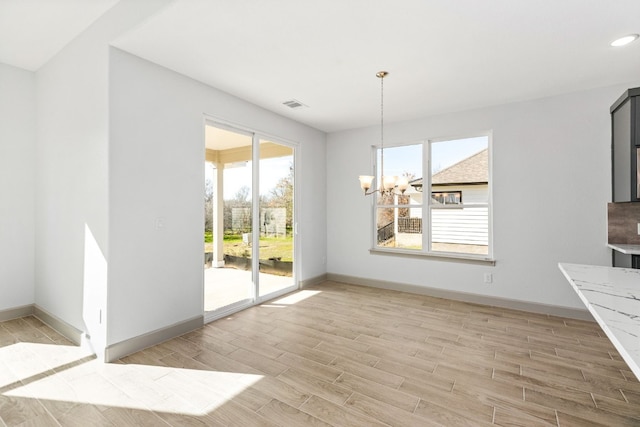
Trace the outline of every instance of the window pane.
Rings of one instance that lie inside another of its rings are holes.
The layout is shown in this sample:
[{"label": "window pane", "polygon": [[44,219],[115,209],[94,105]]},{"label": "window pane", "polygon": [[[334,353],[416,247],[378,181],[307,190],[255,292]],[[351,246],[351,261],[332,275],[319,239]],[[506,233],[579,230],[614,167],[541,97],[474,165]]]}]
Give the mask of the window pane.
[{"label": "window pane", "polygon": [[447,192],[441,191],[435,192],[435,190],[432,194],[432,205],[458,205],[462,204],[462,191],[451,191]]},{"label": "window pane", "polygon": [[259,268],[258,295],[262,297],[271,293],[279,291],[294,285],[293,272],[294,250],[293,224],[294,194],[294,149],[272,141],[260,139],[259,188],[260,192],[259,207],[259,245],[258,250]]},{"label": "window pane", "polygon": [[414,210],[408,207],[394,208],[377,208],[377,222],[376,245],[379,247],[385,247],[409,249],[422,249],[422,220],[421,216],[411,215],[418,211],[421,215],[421,210]]},{"label": "window pane", "polygon": [[488,255],[488,207],[474,207],[472,208],[448,209],[441,209],[433,208],[431,218],[431,250],[435,252],[446,252]]},{"label": "window pane", "polygon": [[[247,302],[253,297],[253,288],[251,255],[252,215],[252,192],[253,170],[251,161],[253,140],[252,135],[206,125],[206,156],[211,165],[206,175],[210,183],[208,211],[211,234],[204,236],[211,242],[209,246],[211,253],[206,255],[207,265],[204,276],[204,310],[208,312],[219,310],[242,301]],[[234,277],[232,281],[220,278],[230,276]]]},{"label": "window pane", "polygon": [[[470,138],[435,142],[431,143],[432,197],[442,195],[434,199],[433,204],[450,204],[455,203],[455,197],[459,197],[463,204],[488,203],[489,168],[488,163],[488,137]],[[456,192],[458,196],[453,196]]]},{"label": "window pane", "polygon": [[[382,163],[381,150],[377,149],[377,156],[378,174],[376,179],[377,185],[379,188],[381,180],[380,176],[381,172],[386,176],[406,177],[410,184],[419,186],[421,191],[422,179],[422,144],[414,144],[405,146],[384,148],[384,166]],[[394,204],[393,196],[387,196],[383,197],[377,196],[377,205],[389,205]],[[410,186],[408,192],[415,191],[416,187]],[[384,167],[384,171],[380,170]],[[401,199],[398,203],[402,203]]]},{"label": "window pane", "polygon": [[[488,136],[481,137],[431,142],[431,199],[430,250],[434,252],[442,252],[485,255],[489,255],[489,177]],[[469,207],[475,204],[485,205],[478,207]]]}]

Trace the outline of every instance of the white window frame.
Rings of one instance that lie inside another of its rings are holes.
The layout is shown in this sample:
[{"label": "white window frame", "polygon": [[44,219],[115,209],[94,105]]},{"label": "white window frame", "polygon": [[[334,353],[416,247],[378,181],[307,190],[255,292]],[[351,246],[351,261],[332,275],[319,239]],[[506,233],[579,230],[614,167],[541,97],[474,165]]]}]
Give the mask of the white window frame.
[{"label": "white window frame", "polygon": [[[422,144],[423,198],[421,205],[378,205],[379,196],[376,192],[372,205],[372,235],[370,252],[376,254],[418,257],[446,258],[450,260],[495,265],[493,241],[493,198],[492,131],[472,133],[461,135],[423,139],[425,140],[389,145],[385,144],[385,148],[406,146]],[[431,156],[431,148],[433,143],[471,138],[486,137],[488,152],[488,173],[489,177],[487,203],[465,203],[463,195],[461,204],[439,205],[432,203],[431,196],[432,191]],[[486,207],[488,211],[488,254],[470,254],[459,252],[452,252],[432,251],[431,246],[431,227],[433,210],[472,208],[475,207]],[[405,207],[422,208],[422,249],[391,248],[378,246],[377,237],[377,209],[382,206],[397,209]],[[374,176],[378,176],[377,154],[380,146],[372,146],[372,157]]]}]

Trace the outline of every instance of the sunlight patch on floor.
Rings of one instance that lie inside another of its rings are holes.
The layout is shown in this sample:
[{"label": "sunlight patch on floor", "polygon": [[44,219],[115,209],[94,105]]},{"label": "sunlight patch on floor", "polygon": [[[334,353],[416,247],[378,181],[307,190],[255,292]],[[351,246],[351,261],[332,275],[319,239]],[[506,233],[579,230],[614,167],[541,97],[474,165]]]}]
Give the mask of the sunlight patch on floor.
[{"label": "sunlight patch on floor", "polygon": [[0,384],[5,387],[4,396],[98,405],[109,407],[120,407],[199,416],[205,415],[229,401],[262,378],[260,375],[132,364],[106,364],[95,359],[77,363],[87,357],[80,348],[32,343],[17,343],[0,349]]},{"label": "sunlight patch on floor", "polygon": [[94,357],[89,351],[80,347],[50,344],[44,344],[24,342],[18,342],[7,346],[0,347],[0,388],[11,385],[17,381],[28,383],[38,376],[54,370],[61,370],[64,366],[72,364],[84,359],[93,359]]},{"label": "sunlight patch on floor", "polygon": [[286,306],[295,304],[299,302],[321,293],[321,291],[302,290],[286,296],[275,300],[270,303],[271,306],[275,306],[282,305]]}]

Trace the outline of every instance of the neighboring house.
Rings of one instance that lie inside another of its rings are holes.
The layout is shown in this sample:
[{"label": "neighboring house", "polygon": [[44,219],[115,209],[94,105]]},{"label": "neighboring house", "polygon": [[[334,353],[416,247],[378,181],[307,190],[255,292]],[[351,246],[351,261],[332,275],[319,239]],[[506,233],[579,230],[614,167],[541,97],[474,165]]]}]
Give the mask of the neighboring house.
[{"label": "neighboring house", "polygon": [[[486,203],[489,195],[488,178],[488,150],[485,149],[463,160],[436,173],[432,177],[432,204],[437,205],[467,205],[477,203]],[[486,207],[464,207],[459,209],[434,209],[432,220],[432,241],[439,243],[449,243],[479,245],[488,245],[488,211]],[[410,199],[410,204],[419,205],[423,204],[423,196],[422,191],[423,179],[419,178],[409,182],[415,191],[408,192]],[[409,218],[422,218],[422,208],[410,208],[409,213]],[[400,228],[399,233],[404,233]]]}]

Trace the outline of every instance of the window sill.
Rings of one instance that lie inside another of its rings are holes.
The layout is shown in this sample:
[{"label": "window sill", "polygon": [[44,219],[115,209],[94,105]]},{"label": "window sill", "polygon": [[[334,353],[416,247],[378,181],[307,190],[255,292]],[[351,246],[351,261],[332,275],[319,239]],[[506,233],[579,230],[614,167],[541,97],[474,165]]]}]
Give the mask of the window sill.
[{"label": "window sill", "polygon": [[487,256],[479,255],[468,255],[452,253],[418,252],[418,251],[398,249],[396,248],[390,249],[376,248],[371,248],[369,252],[374,255],[382,255],[415,258],[430,258],[445,261],[489,265],[495,266],[496,260]]}]

